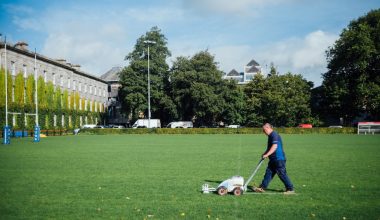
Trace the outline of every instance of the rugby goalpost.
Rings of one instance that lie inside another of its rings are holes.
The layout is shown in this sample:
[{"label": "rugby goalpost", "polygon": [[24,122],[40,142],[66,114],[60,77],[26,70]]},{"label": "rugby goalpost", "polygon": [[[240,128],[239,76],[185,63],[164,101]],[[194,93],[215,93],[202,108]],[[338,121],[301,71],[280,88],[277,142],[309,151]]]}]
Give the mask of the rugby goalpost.
[{"label": "rugby goalpost", "polygon": [[[8,123],[8,115],[21,115],[21,113],[19,112],[8,112],[8,82],[7,59],[7,46],[6,37],[5,35],[4,48],[4,63],[5,69],[4,67],[5,81],[5,126],[3,132],[3,144],[10,144],[11,129]],[[30,115],[35,116],[34,138],[34,142],[39,142],[40,140],[40,128],[38,122],[38,82],[36,60],[36,50],[35,48],[34,59],[34,67],[35,89],[35,104],[36,112],[34,113],[23,113],[26,115]]]}]

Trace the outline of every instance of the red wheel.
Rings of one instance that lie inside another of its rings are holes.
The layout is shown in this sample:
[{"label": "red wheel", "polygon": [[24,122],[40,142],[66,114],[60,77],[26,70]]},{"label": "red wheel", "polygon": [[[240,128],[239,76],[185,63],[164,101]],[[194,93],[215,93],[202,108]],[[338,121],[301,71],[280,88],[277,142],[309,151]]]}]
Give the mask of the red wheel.
[{"label": "red wheel", "polygon": [[227,194],[227,189],[226,188],[222,186],[223,187],[219,187],[217,190],[217,193],[222,196]]},{"label": "red wheel", "polygon": [[236,196],[240,196],[242,193],[242,191],[240,187],[236,187],[233,191],[233,194]]}]

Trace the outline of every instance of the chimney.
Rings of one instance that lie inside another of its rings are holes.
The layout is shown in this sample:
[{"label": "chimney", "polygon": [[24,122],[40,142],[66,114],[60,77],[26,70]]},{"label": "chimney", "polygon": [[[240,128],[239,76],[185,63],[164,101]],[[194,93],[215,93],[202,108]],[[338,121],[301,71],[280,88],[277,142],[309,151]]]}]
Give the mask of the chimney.
[{"label": "chimney", "polygon": [[56,59],[56,61],[60,63],[61,64],[67,65],[66,64],[66,60],[64,59]]},{"label": "chimney", "polygon": [[81,65],[77,64],[73,64],[72,66],[75,70],[80,71],[80,69]]},{"label": "chimney", "polygon": [[23,41],[21,41],[17,42],[14,46],[15,48],[20,49],[26,51],[28,50],[28,44],[27,43]]}]

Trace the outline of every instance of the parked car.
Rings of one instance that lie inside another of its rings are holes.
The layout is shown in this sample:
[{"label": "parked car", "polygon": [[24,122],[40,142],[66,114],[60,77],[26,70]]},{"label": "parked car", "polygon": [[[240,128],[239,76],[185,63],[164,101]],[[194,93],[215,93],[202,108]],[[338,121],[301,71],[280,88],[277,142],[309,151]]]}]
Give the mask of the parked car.
[{"label": "parked car", "polygon": [[190,121],[175,121],[177,122],[172,122],[167,125],[167,128],[193,128],[193,123]]},{"label": "parked car", "polygon": [[240,128],[240,125],[229,125],[228,128]]},{"label": "parked car", "polygon": [[343,126],[337,125],[332,125],[334,126],[329,126],[329,128],[343,128]]},{"label": "parked car", "polygon": [[122,125],[121,125],[114,125],[113,128],[121,129],[126,127]]},{"label": "parked car", "polygon": [[301,124],[297,127],[304,128],[312,128],[312,124]]},{"label": "parked car", "polygon": [[90,128],[91,129],[96,127],[98,125],[94,124],[86,124],[81,127],[85,129],[87,128]]}]

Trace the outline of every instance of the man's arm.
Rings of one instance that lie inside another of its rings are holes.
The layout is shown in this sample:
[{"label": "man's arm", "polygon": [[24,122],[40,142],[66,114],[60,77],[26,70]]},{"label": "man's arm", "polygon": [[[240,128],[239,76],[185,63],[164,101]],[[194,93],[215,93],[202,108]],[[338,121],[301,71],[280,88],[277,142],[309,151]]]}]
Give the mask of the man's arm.
[{"label": "man's arm", "polygon": [[269,150],[269,151],[262,155],[263,159],[267,158],[268,157],[275,152],[277,148],[277,144],[273,144]]}]

